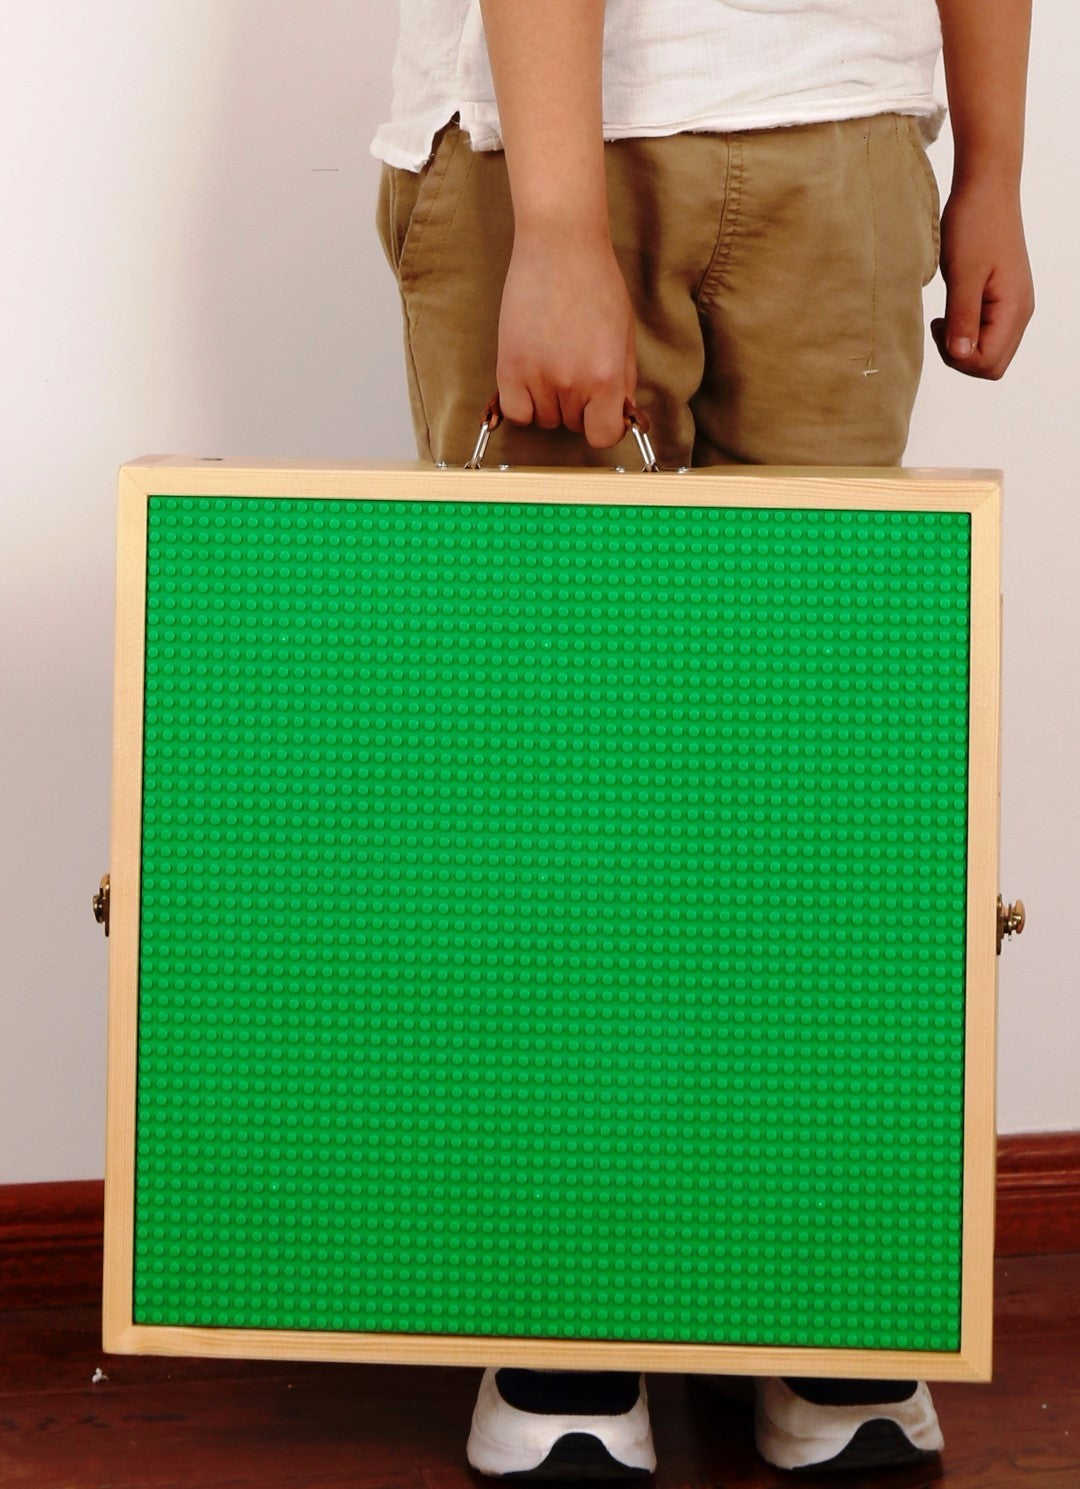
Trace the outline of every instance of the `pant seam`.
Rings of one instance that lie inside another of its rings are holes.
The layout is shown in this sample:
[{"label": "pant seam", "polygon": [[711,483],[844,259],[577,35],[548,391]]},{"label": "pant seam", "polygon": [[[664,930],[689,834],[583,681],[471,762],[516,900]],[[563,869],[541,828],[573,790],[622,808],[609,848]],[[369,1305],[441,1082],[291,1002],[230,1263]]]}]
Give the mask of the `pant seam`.
[{"label": "pant seam", "polygon": [[871,142],[873,130],[872,124],[868,123],[865,130],[865,150],[869,199],[871,236],[873,260],[872,265],[870,323],[870,343],[864,373],[864,377],[877,372],[876,359],[879,266],[878,259],[878,223],[877,200],[874,182]]},{"label": "pant seam", "polygon": [[[415,276],[405,273],[405,253],[408,246],[407,240],[402,253],[400,279],[406,326],[406,351],[413,370],[415,384],[426,431],[429,451],[432,446],[431,421],[424,394],[423,383],[419,373],[415,341],[425,305],[424,293],[418,288],[409,289],[410,283],[415,284]],[[461,148],[462,136],[460,130],[455,130],[447,135],[450,145],[430,197],[415,225],[414,247],[422,251],[425,232],[448,179],[451,164],[457,152]],[[428,255],[429,266],[436,269],[442,255],[442,250],[457,215],[457,206],[461,199],[460,192],[434,253]],[[463,189],[473,166],[472,153],[470,149]],[[433,162],[431,169],[439,162]]]},{"label": "pant seam", "polygon": [[[444,246],[456,219],[458,208],[474,164],[473,153],[470,149],[465,173],[455,202],[434,251],[428,253],[428,264],[430,269],[436,270],[441,259]],[[436,204],[444,189],[449,171],[449,159],[426,211],[420,227],[426,227]],[[424,303],[423,294],[416,294],[417,306],[415,324],[418,326]],[[460,147],[456,143],[451,157]]]},{"label": "pant seam", "polygon": [[702,276],[695,299],[699,312],[710,308],[713,298],[720,286],[720,282],[740,226],[745,170],[743,141],[737,133],[726,136],[727,152],[727,164],[717,236],[712,256]]},{"label": "pant seam", "polygon": [[415,277],[410,271],[410,260],[418,252],[434,207],[441,193],[457,145],[449,127],[441,140],[437,141],[432,159],[423,169],[423,175],[412,208],[412,215],[403,236],[398,271],[404,281]]},{"label": "pant seam", "polygon": [[410,390],[415,390],[416,401],[423,421],[424,435],[424,442],[428,456],[432,458],[432,437],[431,424],[417,367],[411,332],[409,328],[409,314],[404,292],[401,292],[401,300],[406,334],[404,338],[404,348],[407,365],[407,380]]}]

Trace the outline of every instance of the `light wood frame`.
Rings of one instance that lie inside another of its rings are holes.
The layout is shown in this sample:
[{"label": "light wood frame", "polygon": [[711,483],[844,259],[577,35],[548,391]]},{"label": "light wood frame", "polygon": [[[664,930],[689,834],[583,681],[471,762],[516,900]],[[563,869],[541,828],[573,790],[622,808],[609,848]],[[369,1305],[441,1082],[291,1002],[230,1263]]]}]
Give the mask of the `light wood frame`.
[{"label": "light wood frame", "polygon": [[[618,477],[609,471],[458,471],[411,464],[363,465],[150,457],[122,467],[119,486],[109,981],[108,1087],[103,1341],[106,1351],[120,1353],[586,1369],[635,1369],[700,1373],[987,1380],[991,1372],[995,1163],[996,967],[999,788],[1001,476],[993,471],[728,468]],[[967,946],[961,1340],[958,1352],[868,1350],[225,1329],[140,1325],[133,1322],[137,1033],[147,501],[157,495],[475,501],[922,510],[970,513],[972,545],[969,695]]]}]

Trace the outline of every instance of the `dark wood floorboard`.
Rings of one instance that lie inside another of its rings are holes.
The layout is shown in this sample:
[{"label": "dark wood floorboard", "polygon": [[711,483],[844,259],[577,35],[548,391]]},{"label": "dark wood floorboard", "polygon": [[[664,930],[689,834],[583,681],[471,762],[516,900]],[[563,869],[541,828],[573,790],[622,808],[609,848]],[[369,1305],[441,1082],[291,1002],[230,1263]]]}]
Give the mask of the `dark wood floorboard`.
[{"label": "dark wood floorboard", "polygon": [[[462,1452],[479,1372],[464,1370],[104,1357],[97,1340],[97,1317],[89,1308],[56,1308],[0,1315],[0,1485],[49,1489],[344,1489],[474,1489],[483,1482],[467,1469]],[[770,1470],[753,1453],[748,1408],[711,1381],[654,1375],[649,1382],[659,1466],[655,1489],[770,1489],[801,1484],[813,1489],[841,1483],[848,1489],[1080,1489],[1080,1255],[1014,1258],[998,1263],[997,1370],[992,1386],[937,1386],[935,1393],[948,1448],[940,1466],[877,1475],[792,1477]],[[99,1367],[109,1380],[91,1383]]]}]

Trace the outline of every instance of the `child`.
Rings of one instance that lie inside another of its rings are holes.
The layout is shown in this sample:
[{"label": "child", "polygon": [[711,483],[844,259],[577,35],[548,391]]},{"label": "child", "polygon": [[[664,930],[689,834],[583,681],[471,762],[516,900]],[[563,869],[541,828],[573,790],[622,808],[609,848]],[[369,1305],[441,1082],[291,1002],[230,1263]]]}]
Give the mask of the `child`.
[{"label": "child", "polygon": [[[1034,306],[1018,198],[1031,0],[607,0],[482,0],[403,0],[393,116],[373,145],[385,163],[379,215],[383,244],[401,285],[412,412],[421,455],[461,466],[470,454],[485,404],[497,386],[507,423],[498,433],[498,460],[517,464],[611,464],[628,396],[648,413],[662,466],[728,463],[888,465],[901,461],[923,358],[922,288],[938,267],[937,193],[923,149],[939,122],[932,77],[943,46],[956,152],[952,190],[939,227],[947,311],[930,327],[943,360],[970,376],[1000,378],[1014,355]],[[635,1375],[487,1371],[468,1444],[471,1463],[490,1474],[647,1473],[654,1463],[643,1388]],[[758,1382],[757,1442],[767,1460],[786,1468],[902,1461],[939,1450],[942,1441],[926,1386],[918,1383],[773,1381]]]}]

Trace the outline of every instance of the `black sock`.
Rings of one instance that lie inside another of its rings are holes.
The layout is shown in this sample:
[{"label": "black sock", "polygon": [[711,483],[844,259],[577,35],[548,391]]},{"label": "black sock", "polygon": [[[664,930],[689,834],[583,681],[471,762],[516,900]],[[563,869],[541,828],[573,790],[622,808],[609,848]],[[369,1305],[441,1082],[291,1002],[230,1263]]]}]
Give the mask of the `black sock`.
[{"label": "black sock", "polygon": [[910,1399],[917,1387],[917,1382],[909,1381],[785,1378],[785,1383],[798,1395],[812,1404],[834,1406],[867,1406],[893,1404]]},{"label": "black sock", "polygon": [[497,1370],[496,1381],[500,1395],[515,1409],[538,1414],[604,1416],[622,1415],[634,1408],[639,1395],[639,1375],[635,1372],[534,1371],[508,1368]]}]

